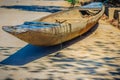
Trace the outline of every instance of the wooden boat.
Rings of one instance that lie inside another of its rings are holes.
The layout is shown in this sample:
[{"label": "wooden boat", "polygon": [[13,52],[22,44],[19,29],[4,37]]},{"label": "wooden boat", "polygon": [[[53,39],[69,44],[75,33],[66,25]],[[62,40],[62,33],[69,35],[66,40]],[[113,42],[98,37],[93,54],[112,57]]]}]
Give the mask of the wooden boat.
[{"label": "wooden boat", "polygon": [[55,13],[52,14],[47,16],[40,19],[35,20],[30,22],[25,22],[25,23],[21,25],[11,26],[5,26],[4,25],[3,30],[15,36],[24,41],[34,45],[43,46],[50,46],[59,44],[72,39],[76,37],[81,35],[86,32],[95,25],[103,14],[104,12],[104,7],[105,6],[101,5],[101,8],[99,8],[95,15],[90,15],[91,13],[89,14],[87,9],[83,7],[76,7],[69,10],[59,12]]}]

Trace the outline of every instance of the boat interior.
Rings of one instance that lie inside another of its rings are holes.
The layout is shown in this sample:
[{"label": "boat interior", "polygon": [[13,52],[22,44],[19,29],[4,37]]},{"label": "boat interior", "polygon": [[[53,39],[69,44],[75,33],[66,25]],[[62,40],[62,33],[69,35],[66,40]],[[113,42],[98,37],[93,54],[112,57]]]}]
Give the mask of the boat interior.
[{"label": "boat interior", "polygon": [[[91,12],[87,10],[80,10],[77,8],[75,9],[64,11],[60,11],[62,12],[55,13],[42,18],[42,19],[36,21],[40,22],[44,22],[55,23],[66,23],[64,22],[72,23],[84,20],[88,20],[86,19],[90,17],[93,16],[94,13],[94,15],[99,12],[97,10],[95,14],[95,11],[92,11]],[[93,12],[93,14],[91,13]]]}]

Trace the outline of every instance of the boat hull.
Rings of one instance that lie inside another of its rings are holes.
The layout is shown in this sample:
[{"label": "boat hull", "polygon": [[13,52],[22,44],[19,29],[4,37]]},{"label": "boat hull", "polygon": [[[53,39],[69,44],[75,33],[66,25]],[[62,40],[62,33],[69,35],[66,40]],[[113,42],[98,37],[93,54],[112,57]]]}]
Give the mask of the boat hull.
[{"label": "boat hull", "polygon": [[[86,32],[94,26],[97,22],[98,21],[94,22],[86,24],[87,25],[83,28],[79,30],[73,32],[69,32],[65,34],[60,35],[62,34],[52,34],[44,33],[40,31],[29,31],[21,33],[9,33],[24,41],[33,45],[42,46],[51,46],[59,44],[72,39],[76,37],[81,35]],[[2,29],[7,30],[5,29],[6,27],[6,26]]]},{"label": "boat hull", "polygon": [[[35,29],[36,30],[32,29],[27,30],[25,29],[21,29],[23,30],[19,32],[15,30],[14,31],[13,27],[12,27],[7,26],[3,27],[3,31],[4,30],[9,33],[28,43],[39,46],[51,46],[63,43],[63,42],[68,41],[76,37],[81,35],[91,29],[98,21],[103,14],[104,12],[104,6],[103,6],[101,11],[99,13],[94,16],[92,16],[88,18],[81,18],[80,16],[80,20],[78,17],[77,20],[72,20],[72,22],[68,20],[68,22],[63,22],[66,20],[62,20],[63,24],[60,24],[54,27],[43,28]],[[53,20],[53,19],[58,17],[57,13],[58,14],[60,14],[64,13],[66,16],[71,13],[70,9],[68,12],[66,11],[65,12],[64,11],[59,13],[59,12],[48,16],[41,18],[43,19],[37,20],[35,20],[39,22],[40,21],[44,22],[45,21],[49,20],[48,22]],[[75,13],[76,9],[72,9],[73,11],[72,15],[73,13],[77,14],[79,10]],[[15,28],[17,28],[17,26],[14,27]],[[67,13],[67,14],[65,14],[65,13]],[[52,15],[52,19],[51,17]],[[54,17],[55,16],[57,17]]]}]

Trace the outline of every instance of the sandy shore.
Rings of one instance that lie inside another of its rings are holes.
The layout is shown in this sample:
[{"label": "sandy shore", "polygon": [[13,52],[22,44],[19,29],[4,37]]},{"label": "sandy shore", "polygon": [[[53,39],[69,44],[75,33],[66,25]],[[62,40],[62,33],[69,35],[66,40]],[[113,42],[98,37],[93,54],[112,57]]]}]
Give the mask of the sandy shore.
[{"label": "sandy shore", "polygon": [[70,4],[65,1],[63,1],[61,0],[62,1],[58,0],[54,1],[56,0],[10,0],[12,1],[6,0],[1,0],[0,5],[36,5],[49,6],[47,5],[52,6],[69,6]]},{"label": "sandy shore", "polygon": [[[87,33],[65,44],[63,44],[64,49],[60,49],[60,45],[51,47],[38,47],[30,45],[24,42],[5,32],[1,29],[2,26],[9,25],[16,25],[21,24],[25,21],[28,21],[36,19],[46,15],[52,14],[48,12],[39,12],[25,11],[13,9],[10,9],[0,8],[0,64],[1,62],[0,69],[0,80],[120,80],[120,30],[107,23],[100,19],[99,24],[98,24],[92,29]],[[45,4],[54,5],[52,4],[57,5],[63,5],[63,2],[59,1],[60,3],[47,1],[47,3],[39,0],[33,2],[33,0],[28,0],[24,1],[20,0],[10,0],[12,1],[7,0],[3,0],[0,4],[1,5],[14,5],[12,4],[21,5],[21,4],[28,5],[34,4],[37,5],[47,5]]]}]

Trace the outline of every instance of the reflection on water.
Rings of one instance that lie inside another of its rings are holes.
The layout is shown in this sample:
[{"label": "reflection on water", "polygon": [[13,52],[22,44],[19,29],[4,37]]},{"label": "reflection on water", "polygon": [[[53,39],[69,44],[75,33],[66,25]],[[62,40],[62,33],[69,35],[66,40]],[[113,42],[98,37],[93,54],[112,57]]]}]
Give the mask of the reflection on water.
[{"label": "reflection on water", "polygon": [[26,10],[24,11],[29,11],[42,12],[49,12],[53,13],[64,10],[69,9],[67,7],[57,6],[40,6],[34,5],[30,6],[26,5],[15,5],[11,6],[1,6],[1,8],[15,9]]}]

